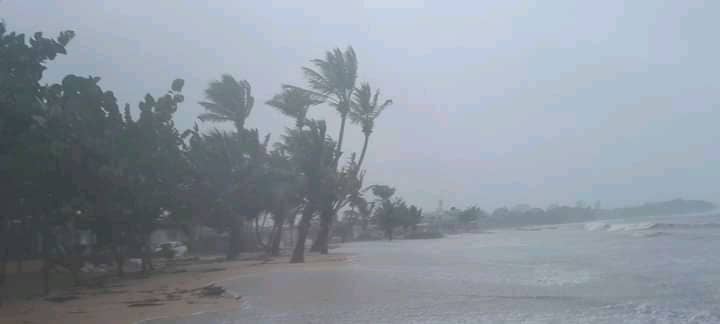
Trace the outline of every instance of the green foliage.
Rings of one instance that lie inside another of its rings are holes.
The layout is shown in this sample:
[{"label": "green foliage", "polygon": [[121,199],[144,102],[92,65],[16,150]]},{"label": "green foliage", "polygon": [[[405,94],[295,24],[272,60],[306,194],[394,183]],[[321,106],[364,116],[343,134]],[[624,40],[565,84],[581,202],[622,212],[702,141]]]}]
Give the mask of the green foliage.
[{"label": "green foliage", "polygon": [[233,122],[238,132],[244,128],[244,123],[251,112],[254,104],[254,98],[251,93],[251,86],[246,80],[237,81],[231,76],[226,74],[221,76],[221,80],[211,82],[205,92],[207,100],[199,103],[207,111],[197,117],[201,120],[211,122]]},{"label": "green foliage", "polygon": [[487,214],[477,206],[473,206],[465,209],[456,213],[457,221],[460,223],[465,225],[476,222],[482,218],[487,216]]},{"label": "green foliage", "polygon": [[[199,126],[181,133],[174,124],[174,117],[184,100],[184,79],[173,79],[167,92],[156,96],[148,94],[137,104],[137,115],[133,115],[130,104],[121,108],[113,92],[102,89],[99,84],[100,78],[68,75],[58,84],[40,85],[47,62],[66,52],[65,47],[74,36],[72,31],[61,32],[55,40],[38,33],[27,40],[23,34],[7,33],[4,23],[0,24],[0,169],[3,205],[6,209],[0,226],[3,236],[10,228],[4,224],[21,224],[43,238],[43,251],[62,251],[52,245],[66,244],[53,233],[59,228],[91,229],[98,235],[99,247],[113,248],[119,265],[125,254],[147,257],[149,234],[155,229],[169,225],[205,225],[231,233],[231,250],[239,240],[244,222],[269,212],[279,225],[302,209],[305,231],[313,216],[321,213],[326,230],[337,212],[349,204],[365,228],[373,217],[380,219],[387,213],[387,222],[393,226],[412,226],[420,221],[422,211],[399,200],[391,200],[394,188],[378,186],[372,190],[382,199],[370,204],[363,198],[361,189],[364,173],[359,169],[367,146],[366,142],[359,163],[352,153],[343,165],[339,161],[346,117],[364,126],[362,131],[369,135],[375,120],[390,101],[378,105],[379,90],[373,94],[366,83],[356,90],[357,58],[352,48],[327,52],[324,59],[312,60],[314,69],[303,68],[310,90],[288,86],[266,103],[296,121],[296,127],[288,130],[269,152],[269,136],[262,137],[257,129],[246,129],[245,124],[255,103],[249,82],[226,75],[210,83],[205,91],[205,100],[199,103],[206,111],[197,117],[206,122],[233,122],[234,132],[215,130],[201,132]],[[335,107],[341,116],[341,129],[337,141],[328,136],[325,122],[307,118],[309,108],[325,102]]]},{"label": "green foliage", "polygon": [[319,96],[307,91],[292,87],[285,87],[282,93],[276,95],[265,103],[275,108],[283,114],[296,120],[296,125],[299,129],[304,126],[307,118],[307,114],[310,107],[317,105],[323,102],[322,97]]},{"label": "green foliage", "polygon": [[422,221],[422,210],[413,205],[408,205],[402,198],[392,198],[396,189],[385,185],[374,185],[370,187],[377,199],[375,203],[377,206],[374,213],[374,221],[378,227],[385,231],[387,237],[392,240],[392,234],[394,229],[398,227],[409,228],[413,228]]},{"label": "green foliage", "polygon": [[385,109],[393,103],[392,100],[385,100],[381,105],[379,102],[380,91],[378,88],[373,95],[371,87],[368,83],[363,83],[360,88],[355,91],[354,95],[353,102],[350,108],[349,117],[351,121],[361,125],[364,134],[369,135],[373,129],[375,121]]},{"label": "green foliage", "polygon": [[373,194],[382,200],[389,200],[395,193],[395,188],[385,185],[375,185],[371,187]]}]

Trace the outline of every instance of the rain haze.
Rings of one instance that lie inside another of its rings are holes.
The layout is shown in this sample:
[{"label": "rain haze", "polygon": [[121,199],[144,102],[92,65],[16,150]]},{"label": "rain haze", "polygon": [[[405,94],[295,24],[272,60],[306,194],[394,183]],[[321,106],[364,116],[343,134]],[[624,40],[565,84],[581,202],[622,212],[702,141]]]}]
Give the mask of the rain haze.
[{"label": "rain haze", "polygon": [[48,0],[0,0],[0,323],[154,324],[245,323],[329,323],[720,324],[720,186],[720,79],[718,75],[720,2],[695,0],[515,1],[350,0],[346,1]]},{"label": "rain haze", "polygon": [[[283,83],[302,84],[300,68],[330,47],[352,45],[358,54],[362,80],[370,81],[396,102],[377,125],[367,163],[369,182],[394,183],[400,192],[427,208],[435,208],[439,199],[450,205],[478,204],[486,208],[525,203],[542,206],[554,203],[574,204],[578,199],[610,207],[679,197],[717,200],[720,154],[715,141],[720,137],[719,80],[713,72],[720,50],[714,36],[720,4],[713,1],[615,1],[589,2],[565,1],[379,1],[214,1],[209,4],[193,1],[32,1],[4,0],[0,8],[7,23],[24,32],[72,29],[80,36],[68,47],[71,54],[52,63],[45,79],[54,82],[67,73],[102,76],[102,85],[115,91],[121,101],[135,104],[149,89],[159,91],[175,76],[187,79],[186,101],[175,118],[180,129],[191,127],[201,110],[197,104],[208,81],[225,72],[250,81],[259,103],[269,99]],[[263,104],[257,104],[248,124],[278,136],[289,122]],[[347,135],[352,147],[361,147],[362,135],[355,126]],[[332,109],[321,105],[311,113],[331,116]]]}]

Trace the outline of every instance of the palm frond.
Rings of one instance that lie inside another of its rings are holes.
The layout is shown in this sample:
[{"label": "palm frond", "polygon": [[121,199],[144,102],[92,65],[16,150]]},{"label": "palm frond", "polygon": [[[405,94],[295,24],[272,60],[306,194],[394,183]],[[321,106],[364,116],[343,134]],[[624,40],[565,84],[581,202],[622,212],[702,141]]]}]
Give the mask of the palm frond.
[{"label": "palm frond", "polygon": [[198,117],[201,121],[206,122],[228,122],[233,120],[225,116],[216,114],[214,113],[203,113],[198,116]]},{"label": "palm frond", "polygon": [[364,133],[369,134],[372,130],[374,126],[374,122],[387,107],[392,104],[392,100],[386,100],[382,105],[378,105],[380,94],[380,90],[376,90],[374,94],[373,94],[371,86],[367,83],[363,83],[355,92],[353,96],[353,100],[349,114],[350,120],[354,123],[361,125]]},{"label": "palm frond", "polygon": [[204,113],[202,120],[215,121],[219,121],[218,115],[227,120],[233,121],[238,127],[242,127],[245,121],[251,113],[254,103],[254,98],[251,93],[251,85],[245,80],[237,81],[231,75],[223,74],[220,80],[211,81],[205,91],[205,96],[207,100],[199,103],[209,113],[216,116],[212,117]]}]

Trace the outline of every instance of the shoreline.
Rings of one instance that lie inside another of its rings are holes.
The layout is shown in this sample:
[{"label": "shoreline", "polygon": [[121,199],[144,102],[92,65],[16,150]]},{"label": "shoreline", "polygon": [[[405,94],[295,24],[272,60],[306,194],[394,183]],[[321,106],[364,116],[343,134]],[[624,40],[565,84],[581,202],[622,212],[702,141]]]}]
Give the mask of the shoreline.
[{"label": "shoreline", "polygon": [[28,324],[51,323],[102,323],[106,324],[125,323],[142,323],[156,319],[169,319],[207,313],[226,311],[241,308],[244,303],[243,291],[226,291],[222,288],[216,291],[210,288],[222,287],[223,282],[240,279],[245,275],[282,270],[310,271],[323,267],[335,267],[349,262],[349,255],[331,254],[329,255],[307,255],[304,264],[288,264],[289,257],[285,256],[259,261],[229,261],[175,266],[142,278],[114,278],[105,285],[98,287],[80,287],[54,292],[50,296],[62,301],[54,302],[42,297],[6,301],[0,308],[0,323],[24,323]]}]

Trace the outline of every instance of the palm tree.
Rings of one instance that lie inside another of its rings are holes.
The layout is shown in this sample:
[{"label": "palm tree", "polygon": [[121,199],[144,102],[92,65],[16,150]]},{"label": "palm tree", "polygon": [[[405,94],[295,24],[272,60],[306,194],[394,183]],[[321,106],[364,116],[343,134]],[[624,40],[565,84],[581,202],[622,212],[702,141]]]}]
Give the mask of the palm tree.
[{"label": "palm tree", "polygon": [[251,86],[246,80],[236,81],[231,75],[223,74],[221,80],[211,81],[205,92],[206,100],[199,103],[207,111],[197,116],[201,121],[216,122],[233,122],[238,132],[244,128],[244,124],[252,110],[254,103],[254,99],[251,93]]},{"label": "palm tree", "polygon": [[293,163],[298,169],[302,176],[304,189],[305,202],[302,213],[301,220],[298,226],[298,236],[290,263],[300,263],[304,261],[305,242],[312,217],[323,207],[326,201],[331,200],[334,194],[335,161],[333,151],[336,145],[334,141],[326,136],[326,126],[324,122],[311,120],[307,122],[308,129],[288,129],[288,133],[283,136],[283,142],[280,146],[288,155]]},{"label": "palm tree", "polygon": [[222,229],[229,229],[230,234],[227,255],[228,259],[233,259],[244,250],[247,240],[244,236],[245,231],[245,221],[253,219],[266,209],[266,198],[268,180],[267,155],[266,151],[267,143],[267,137],[263,142],[256,130],[241,129],[240,133],[214,130],[202,136],[197,135],[190,141],[191,147],[187,154],[188,159],[199,179],[197,181],[203,191],[206,201],[199,203],[204,203],[210,216],[207,221],[208,225]]},{"label": "palm tree", "polygon": [[349,118],[353,122],[361,125],[364,136],[364,142],[358,163],[358,171],[364,160],[368,145],[369,138],[373,130],[375,121],[379,116],[383,110],[393,103],[392,100],[385,100],[381,105],[379,102],[380,90],[376,89],[374,96],[370,85],[367,83],[363,83],[360,88],[356,90],[349,114]]},{"label": "palm tree", "polygon": [[281,149],[277,149],[270,154],[269,159],[269,165],[268,180],[269,188],[267,205],[267,209],[272,215],[274,224],[268,251],[271,256],[278,256],[280,251],[280,243],[282,239],[283,226],[291,217],[303,205],[303,190],[299,172],[294,166],[288,155]]},{"label": "palm tree", "polygon": [[[339,48],[326,52],[325,59],[315,59],[310,61],[316,66],[316,70],[306,67],[301,68],[309,84],[312,93],[323,97],[331,106],[335,107],[341,118],[341,123],[337,142],[335,150],[335,159],[338,160],[341,154],[345,128],[346,120],[349,113],[356,82],[358,65],[356,54],[352,47],[348,47],[344,52]],[[286,88],[295,88],[301,90],[305,90],[292,86],[286,86]]]},{"label": "palm tree", "polygon": [[272,99],[265,103],[275,108],[283,114],[296,120],[296,124],[297,128],[302,128],[306,121],[308,111],[311,106],[317,105],[323,102],[322,97],[307,91],[292,87],[284,87],[283,92],[274,96]]}]

